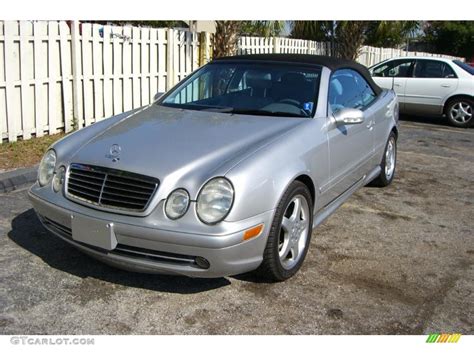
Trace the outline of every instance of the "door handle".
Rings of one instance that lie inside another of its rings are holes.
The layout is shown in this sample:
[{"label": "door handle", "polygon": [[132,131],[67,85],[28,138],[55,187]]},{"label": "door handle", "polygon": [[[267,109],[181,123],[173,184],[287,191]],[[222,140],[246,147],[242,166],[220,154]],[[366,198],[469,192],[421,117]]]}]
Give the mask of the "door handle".
[{"label": "door handle", "polygon": [[399,87],[402,85],[400,84],[395,83],[394,86]]},{"label": "door handle", "polygon": [[448,88],[452,85],[447,84],[441,84],[442,87]]}]

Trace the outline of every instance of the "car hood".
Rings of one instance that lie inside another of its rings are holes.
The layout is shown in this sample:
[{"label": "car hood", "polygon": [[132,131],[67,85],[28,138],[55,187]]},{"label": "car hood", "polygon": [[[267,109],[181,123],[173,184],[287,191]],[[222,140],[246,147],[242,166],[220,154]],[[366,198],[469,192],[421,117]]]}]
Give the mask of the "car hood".
[{"label": "car hood", "polygon": [[[160,190],[165,189],[167,194],[172,188],[180,187],[188,188],[192,194],[210,177],[225,174],[226,170],[257,149],[305,121],[304,119],[260,116],[237,115],[204,111],[185,110],[160,106],[154,104],[141,111],[115,123],[88,141],[70,158],[70,162],[102,166],[157,177],[161,182]],[[120,145],[120,159],[114,162],[109,155],[112,145]]]}]

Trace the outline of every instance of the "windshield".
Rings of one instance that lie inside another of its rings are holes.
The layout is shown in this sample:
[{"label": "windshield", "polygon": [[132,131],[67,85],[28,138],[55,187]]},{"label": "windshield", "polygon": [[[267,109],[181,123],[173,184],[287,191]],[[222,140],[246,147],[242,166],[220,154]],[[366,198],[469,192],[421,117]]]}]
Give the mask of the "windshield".
[{"label": "windshield", "polygon": [[290,64],[263,64],[252,62],[223,62],[209,64],[200,69],[168,94],[158,103],[164,106],[195,110],[204,110],[227,113],[274,116],[301,117],[311,117],[315,109],[321,71],[320,67],[308,67]]},{"label": "windshield", "polygon": [[474,68],[467,64],[458,60],[453,60],[454,63],[463,69],[467,72],[472,75],[474,75]]}]

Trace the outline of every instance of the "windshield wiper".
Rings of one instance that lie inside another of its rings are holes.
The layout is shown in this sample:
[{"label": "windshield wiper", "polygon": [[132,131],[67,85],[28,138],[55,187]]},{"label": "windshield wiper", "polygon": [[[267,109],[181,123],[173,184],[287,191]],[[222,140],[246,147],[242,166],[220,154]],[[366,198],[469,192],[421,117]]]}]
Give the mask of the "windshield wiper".
[{"label": "windshield wiper", "polygon": [[268,116],[289,117],[309,117],[300,114],[290,113],[291,112],[277,111],[262,110],[254,109],[234,109],[230,112],[233,114],[240,114],[255,115]]}]

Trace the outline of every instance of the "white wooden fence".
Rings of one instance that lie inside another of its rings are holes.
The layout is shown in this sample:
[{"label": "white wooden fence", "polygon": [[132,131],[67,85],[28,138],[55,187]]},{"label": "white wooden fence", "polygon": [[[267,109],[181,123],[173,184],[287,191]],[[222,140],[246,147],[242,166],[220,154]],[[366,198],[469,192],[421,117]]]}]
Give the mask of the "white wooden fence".
[{"label": "white wooden fence", "polygon": [[439,57],[464,60],[461,58],[455,57],[447,55],[437,54],[424,52],[406,51],[401,49],[389,48],[383,48],[364,46],[360,48],[358,57],[356,60],[365,66],[369,67],[384,60],[396,57],[411,56],[418,56]]},{"label": "white wooden fence", "polygon": [[[87,126],[104,118],[150,103],[155,93],[167,90],[210,58],[210,34],[171,29],[152,29],[127,26],[123,27],[60,21],[0,21],[0,143],[5,140],[12,142],[20,137],[24,139],[55,133],[62,130],[66,131]],[[329,43],[283,38],[240,37],[238,44],[238,54],[273,53],[301,53],[327,55],[331,52]],[[357,61],[368,66],[385,59],[409,54],[422,55],[432,55],[427,53],[409,53],[395,49],[362,47]]]},{"label": "white wooden fence", "polygon": [[33,135],[39,137],[45,134],[53,134],[61,130],[70,131],[75,127],[80,128],[107,117],[148,104],[157,92],[164,92],[200,66],[200,42],[206,43],[205,51],[209,52],[210,40],[199,40],[199,33],[180,30],[108,26],[74,22],[68,24],[64,21],[0,21],[0,140],[16,141],[18,137],[28,139]]},{"label": "white wooden fence", "polygon": [[[318,42],[306,40],[294,39],[278,37],[273,38],[251,37],[240,37],[238,43],[238,54],[282,53],[291,53],[321,55],[331,55],[331,47],[329,42]],[[368,67],[387,59],[396,57],[411,56],[427,56],[463,59],[445,55],[422,52],[411,52],[400,49],[390,48],[382,48],[366,46],[362,46],[359,50],[358,56],[356,60],[360,63]]]},{"label": "white wooden fence", "polygon": [[306,40],[278,37],[271,38],[255,37],[240,37],[238,41],[238,47],[237,54],[252,54],[275,53],[313,54],[314,55],[330,55],[330,42],[318,42]]}]

